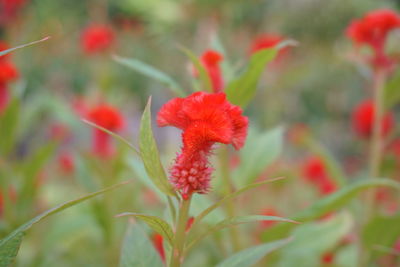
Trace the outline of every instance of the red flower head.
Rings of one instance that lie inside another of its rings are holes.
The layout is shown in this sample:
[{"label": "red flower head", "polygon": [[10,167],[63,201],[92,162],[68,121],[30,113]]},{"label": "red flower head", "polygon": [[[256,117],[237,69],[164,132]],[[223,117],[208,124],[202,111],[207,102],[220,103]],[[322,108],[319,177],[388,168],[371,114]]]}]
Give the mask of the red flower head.
[{"label": "red flower head", "polygon": [[272,48],[274,47],[284,40],[284,37],[274,34],[265,34],[256,38],[252,44],[251,49],[251,53],[254,53],[264,49]]},{"label": "red flower head", "polygon": [[16,80],[19,76],[18,70],[16,68],[14,64],[9,61],[5,60],[1,60],[0,63],[0,83],[7,83]]},{"label": "red flower head", "polygon": [[[355,132],[359,137],[364,138],[369,138],[373,131],[373,124],[375,111],[374,106],[372,100],[365,100],[358,105],[354,110],[352,116],[352,126]],[[383,116],[382,123],[381,127],[383,136],[387,136],[394,127],[394,117],[392,113],[388,112]]]},{"label": "red flower head", "polygon": [[334,261],[335,255],[331,252],[327,252],[321,256],[321,263],[326,264],[332,264]]},{"label": "red flower head", "polygon": [[208,73],[209,76],[212,84],[213,91],[216,93],[223,91],[224,83],[222,76],[220,67],[220,63],[223,59],[222,55],[216,51],[212,50],[207,50],[207,51],[203,53],[200,59],[201,62]]},{"label": "red flower head", "polygon": [[115,37],[113,30],[109,27],[105,25],[93,25],[88,27],[83,31],[82,36],[81,43],[83,51],[87,54],[94,54],[102,52],[109,49],[114,43]]},{"label": "red flower head", "polygon": [[16,15],[18,11],[22,8],[26,1],[27,0],[0,0],[0,25],[2,25],[6,24],[12,20]]},{"label": "red flower head", "polygon": [[[123,118],[120,112],[115,108],[105,104],[103,104],[96,107],[89,112],[88,116],[90,121],[92,121],[96,124],[110,131],[117,131],[121,129],[123,125]],[[102,130],[98,129],[94,129],[93,136],[93,149],[94,153],[103,156],[108,156],[112,154],[112,148],[110,144],[110,136]]]},{"label": "red flower head", "polygon": [[302,171],[304,178],[316,186],[322,195],[326,195],[332,193],[337,190],[335,182],[330,178],[325,165],[321,158],[317,157],[309,157],[304,163],[302,167]]},{"label": "red flower head", "polygon": [[363,18],[355,20],[350,24],[346,30],[347,36],[351,39],[358,45],[369,45],[375,51],[375,56],[372,61],[376,65],[380,66],[384,66],[390,63],[390,61],[384,53],[384,48],[386,39],[389,32],[395,29],[400,27],[400,16],[392,10],[386,9],[372,11],[366,14]]},{"label": "red flower head", "polygon": [[175,98],[166,103],[159,112],[157,118],[157,122],[160,127],[169,126],[173,126],[183,130],[182,138],[183,142],[182,152],[177,157],[173,166],[170,171],[171,176],[170,181],[176,189],[180,191],[183,197],[189,196],[193,193],[205,193],[209,191],[211,174],[213,169],[209,164],[208,160],[212,147],[215,143],[232,144],[236,149],[240,149],[244,144],[247,135],[248,119],[242,115],[242,111],[240,107],[230,104],[226,99],[225,93],[213,93],[197,92],[185,98]]},{"label": "red flower head", "polygon": [[151,237],[152,242],[155,249],[156,249],[160,256],[163,262],[165,262],[165,252],[163,244],[163,236],[157,233],[154,233]]}]

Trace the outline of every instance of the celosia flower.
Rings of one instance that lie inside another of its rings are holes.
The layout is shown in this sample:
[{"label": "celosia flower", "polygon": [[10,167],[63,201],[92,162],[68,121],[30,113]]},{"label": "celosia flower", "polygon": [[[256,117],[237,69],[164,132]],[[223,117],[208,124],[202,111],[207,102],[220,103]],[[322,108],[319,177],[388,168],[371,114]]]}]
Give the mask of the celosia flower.
[{"label": "celosia flower", "polygon": [[0,0],[0,25],[3,25],[8,23],[15,17],[17,13],[24,5],[26,1],[27,0]]},{"label": "celosia flower", "polygon": [[222,55],[216,51],[212,50],[207,50],[207,51],[203,53],[200,59],[200,60],[207,72],[210,78],[212,84],[213,92],[217,93],[223,91],[224,85],[224,83],[220,67],[220,63],[223,59]]},{"label": "celosia flower", "polygon": [[67,153],[63,153],[58,157],[58,161],[61,172],[67,175],[71,175],[74,172],[75,168],[74,159],[71,154]]},{"label": "celosia flower", "polygon": [[17,79],[19,75],[18,71],[15,66],[14,64],[7,60],[1,60],[0,63],[0,83],[7,83],[13,81]]},{"label": "celosia flower", "polygon": [[[359,137],[364,138],[370,138],[372,134],[373,130],[373,126],[375,111],[374,105],[372,100],[366,100],[357,105],[353,112],[352,117],[352,127],[355,132]],[[388,135],[394,126],[394,117],[391,112],[387,112],[382,118],[381,133],[384,137]]]},{"label": "celosia flower", "polygon": [[106,51],[113,45],[115,38],[114,32],[109,26],[103,25],[92,25],[83,30],[82,36],[81,43],[83,51],[87,54],[94,54]]},{"label": "celosia flower", "polygon": [[163,236],[157,233],[154,233],[151,238],[153,245],[156,250],[160,256],[163,262],[165,262],[165,252],[163,244]]},{"label": "celosia flower", "polygon": [[374,50],[374,57],[371,62],[376,66],[385,67],[391,63],[389,58],[385,55],[384,48],[387,36],[389,32],[397,28],[400,28],[400,16],[394,11],[387,9],[382,9],[369,12],[363,18],[352,21],[346,31],[347,36],[353,40],[358,45],[368,45]]},{"label": "celosia flower", "polygon": [[258,36],[254,41],[252,44],[250,52],[253,53],[257,52],[261,50],[275,47],[277,45],[284,40],[284,37],[274,34],[263,34],[265,35]]},{"label": "celosia flower", "polygon": [[317,187],[319,191],[322,195],[326,195],[334,192],[337,188],[335,183],[330,177],[328,173],[325,165],[321,158],[317,157],[309,157],[304,163],[302,167],[302,171],[304,178]]},{"label": "celosia flower", "polygon": [[235,149],[240,149],[244,144],[247,135],[248,121],[247,117],[243,116],[241,108],[233,105],[227,101],[225,93],[213,93],[197,92],[185,98],[175,98],[163,105],[157,116],[157,122],[160,127],[169,126],[173,126],[183,130],[182,138],[183,142],[182,151],[177,157],[170,171],[170,181],[176,190],[180,191],[184,198],[188,197],[193,193],[206,193],[209,191],[211,174],[213,170],[208,161],[214,143],[232,144]]},{"label": "celosia flower", "polygon": [[[94,108],[89,112],[88,116],[89,120],[102,127],[108,130],[113,132],[117,131],[121,129],[123,125],[123,118],[120,112],[115,108],[106,104],[102,104]],[[110,136],[102,130],[95,128],[93,131],[93,152],[98,155],[103,156],[108,156],[112,154],[112,147],[110,141]]]}]

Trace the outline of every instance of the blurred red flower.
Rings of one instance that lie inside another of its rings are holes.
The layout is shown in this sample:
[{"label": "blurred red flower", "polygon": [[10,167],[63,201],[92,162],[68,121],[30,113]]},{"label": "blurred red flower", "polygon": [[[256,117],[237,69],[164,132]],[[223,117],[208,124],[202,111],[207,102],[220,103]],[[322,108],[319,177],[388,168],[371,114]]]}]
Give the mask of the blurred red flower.
[{"label": "blurred red flower", "polygon": [[26,1],[27,0],[0,0],[0,25],[3,25],[9,23],[17,14],[20,9],[25,5]]},{"label": "blurred red flower", "polygon": [[212,84],[213,92],[216,93],[223,91],[224,85],[224,83],[220,67],[220,63],[223,59],[223,57],[219,52],[212,50],[208,50],[204,52],[200,58],[200,62],[202,63],[208,74],[210,78]]},{"label": "blurred red flower", "polygon": [[5,60],[0,60],[0,83],[7,83],[15,80],[19,77],[19,73],[14,64],[9,61]]},{"label": "blurred red flower", "polygon": [[102,25],[98,24],[99,25],[93,25],[89,26],[83,31],[82,35],[81,44],[83,51],[87,54],[94,54],[106,51],[114,44],[115,39],[115,35],[113,31],[110,27],[106,25]]},{"label": "blurred red flower", "polygon": [[163,262],[165,262],[165,252],[163,244],[163,236],[157,233],[154,233],[151,237],[152,242],[155,249],[156,249],[160,256]]},{"label": "blurred red flower", "polygon": [[[375,109],[373,103],[373,101],[368,99],[369,100],[365,100],[356,106],[352,114],[352,127],[355,132],[359,137],[364,138],[370,138],[372,134],[373,130],[373,125],[375,113]],[[383,115],[381,130],[382,128],[382,136],[386,136],[390,133],[394,126],[394,115],[390,112],[388,112]]]},{"label": "blurred red flower", "polygon": [[285,38],[280,35],[276,34],[264,34],[259,36],[258,36],[253,42],[251,46],[251,51],[250,49],[251,54],[257,52],[261,50],[275,47],[277,45],[285,39]]},{"label": "blurred red flower", "polygon": [[334,261],[335,256],[334,253],[330,252],[326,252],[328,253],[323,254],[321,258],[321,262],[324,264],[332,264]]},{"label": "blurred red flower", "polygon": [[[119,110],[109,105],[105,104],[102,104],[97,106],[90,111],[89,110],[88,119],[98,125],[110,131],[114,132],[120,130],[123,126],[124,121],[122,115]],[[100,156],[109,156],[113,153],[110,141],[110,135],[103,131],[99,129],[95,128],[93,131],[93,152]]]},{"label": "blurred red flower", "polygon": [[[268,208],[264,210],[263,210],[261,214],[261,215],[268,216],[282,216],[273,208]],[[278,222],[274,221],[266,220],[265,221],[261,221],[261,223],[260,224],[263,229],[268,228],[276,224]]]},{"label": "blurred red flower", "polygon": [[75,168],[74,159],[71,154],[67,153],[62,153],[58,158],[59,165],[61,172],[67,175],[71,175],[74,172]]},{"label": "blurred red flower", "polygon": [[335,182],[330,177],[326,168],[325,164],[321,158],[316,156],[308,158],[304,163],[302,167],[302,171],[304,178],[317,187],[319,191],[322,195],[326,195],[335,192],[337,188]]},{"label": "blurred red flower", "polygon": [[395,11],[388,9],[382,9],[369,12],[363,18],[359,19],[353,20],[346,30],[346,35],[358,45],[369,45],[373,49],[375,54],[372,63],[376,66],[386,66],[390,64],[390,59],[388,59],[384,52],[384,47],[388,33],[393,30],[400,27],[400,16]]},{"label": "blurred red flower", "polygon": [[213,93],[197,92],[185,98],[175,98],[163,105],[158,114],[157,118],[157,122],[160,127],[169,126],[173,126],[183,130],[182,138],[183,142],[182,152],[177,157],[173,166],[170,171],[171,176],[170,181],[178,191],[181,191],[183,197],[187,197],[193,193],[208,193],[211,174],[213,169],[209,164],[208,160],[212,147],[215,143],[232,144],[236,149],[240,149],[244,144],[247,135],[248,121],[247,117],[243,116],[241,108],[233,105],[228,102],[224,93]]}]

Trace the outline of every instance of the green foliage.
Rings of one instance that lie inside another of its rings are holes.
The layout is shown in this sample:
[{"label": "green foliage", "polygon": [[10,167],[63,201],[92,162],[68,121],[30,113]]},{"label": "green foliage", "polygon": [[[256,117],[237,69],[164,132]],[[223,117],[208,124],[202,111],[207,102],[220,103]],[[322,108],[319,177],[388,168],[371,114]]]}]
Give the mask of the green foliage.
[{"label": "green foliage", "polygon": [[171,244],[173,243],[174,234],[170,226],[167,222],[160,218],[156,216],[147,215],[143,214],[128,212],[124,212],[126,213],[119,214],[118,217],[125,216],[132,216],[139,219],[143,220],[151,229],[160,234]]},{"label": "green foliage", "polygon": [[138,224],[133,223],[129,223],[125,236],[122,248],[119,267],[134,267],[138,266],[142,267],[149,266],[160,267],[164,266],[159,255],[146,235]]},{"label": "green foliage", "polygon": [[161,162],[158,151],[156,142],[153,135],[151,124],[151,113],[150,109],[151,105],[151,99],[150,97],[143,113],[140,128],[140,135],[139,140],[140,154],[144,164],[146,170],[148,175],[159,189],[166,194],[172,196],[176,196],[176,195],[168,181],[167,177]]},{"label": "green foliage", "polygon": [[217,265],[217,267],[243,267],[252,266],[255,264],[265,256],[270,253],[283,247],[290,243],[292,240],[290,237],[289,239],[285,239],[267,243],[249,248],[241,251],[229,257],[222,262]]},{"label": "green foliage", "polygon": [[225,90],[227,97],[230,102],[243,108],[245,108],[254,97],[256,92],[257,86],[261,75],[265,69],[267,64],[272,61],[275,57],[277,53],[277,49],[273,48],[269,49],[264,49],[259,51],[255,53],[251,56],[249,64],[245,72],[236,79],[230,82]]},{"label": "green foliage", "polygon": [[[6,155],[12,150],[15,145],[16,141],[17,130],[20,116],[20,101],[16,99],[12,100],[12,101],[4,112],[4,113],[0,114],[0,129],[2,129],[0,132],[0,150],[1,154]],[[6,128],[8,130],[2,130]]]},{"label": "green foliage", "polygon": [[56,214],[68,208],[90,199],[97,196],[106,193],[128,183],[124,182],[98,191],[79,198],[71,201],[66,202],[55,207],[42,213],[21,226],[10,234],[1,240],[0,241],[0,267],[6,267],[13,262],[17,254],[22,241],[23,236],[24,236],[26,231],[28,230],[34,225],[38,223],[44,219],[54,214]]},{"label": "green foliage", "polygon": [[240,152],[241,164],[233,173],[235,183],[239,186],[243,186],[253,182],[259,177],[262,172],[280,156],[283,145],[283,127],[278,127],[262,133],[257,133],[255,130],[250,132],[246,144]]},{"label": "green foliage", "polygon": [[183,97],[186,95],[183,89],[179,85],[178,83],[165,73],[139,60],[135,59],[130,59],[117,56],[114,56],[114,60],[119,63],[132,69],[148,77],[158,81],[165,85],[179,97]]},{"label": "green foliage", "polygon": [[400,83],[400,71],[397,71],[394,75],[389,81],[386,85],[384,91],[384,100],[385,106],[388,110],[394,106],[399,103],[400,99],[400,89],[399,91]]}]

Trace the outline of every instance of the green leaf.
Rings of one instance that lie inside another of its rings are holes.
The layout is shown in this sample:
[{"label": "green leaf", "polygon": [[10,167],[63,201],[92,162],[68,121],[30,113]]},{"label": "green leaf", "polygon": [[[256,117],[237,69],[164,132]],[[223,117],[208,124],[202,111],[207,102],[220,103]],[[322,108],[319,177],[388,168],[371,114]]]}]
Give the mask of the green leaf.
[{"label": "green leaf", "polygon": [[242,161],[240,165],[234,173],[233,178],[236,184],[241,187],[250,183],[254,182],[265,169],[278,158],[281,153],[283,145],[283,127],[278,127],[260,134],[253,132],[252,131],[246,144],[240,152],[240,157]]},{"label": "green leaf", "polygon": [[236,253],[217,265],[217,267],[243,267],[252,266],[262,259],[266,255],[276,250],[281,248],[291,242],[291,238],[287,238],[289,239],[284,239],[260,245],[249,248]]},{"label": "green leaf", "polygon": [[25,44],[14,47],[3,51],[0,51],[0,56],[6,55],[7,54],[15,50],[22,48],[39,43],[47,40],[51,38],[49,37],[50,36],[46,37],[40,40],[35,41]]},{"label": "green leaf", "polygon": [[351,215],[348,213],[341,213],[328,220],[307,223],[300,225],[293,230],[290,235],[294,240],[286,247],[281,251],[279,263],[275,265],[282,267],[288,267],[292,266],[305,267],[320,267],[320,259],[323,254],[328,251],[332,251],[339,243],[351,230],[353,226],[353,221]]},{"label": "green leaf", "polygon": [[[383,186],[391,187],[395,189],[400,190],[400,183],[389,179],[383,178],[375,178],[373,179],[361,180],[354,183],[346,186],[342,188],[334,193],[317,201],[312,205],[304,210],[293,216],[293,219],[300,222],[304,222],[311,221],[325,215],[330,212],[336,211],[344,206],[348,203],[361,192],[370,188],[376,187]],[[287,233],[292,227],[291,225],[279,225],[269,228],[263,235],[263,240],[270,240],[281,237]]]},{"label": "green leaf", "polygon": [[247,106],[254,96],[256,91],[258,82],[262,74],[265,69],[266,65],[274,59],[276,55],[278,50],[274,48],[269,49],[264,49],[259,51],[255,53],[251,56],[249,64],[246,70],[238,79],[234,80],[229,84],[225,90],[228,99],[232,104],[241,106],[243,108]]},{"label": "green leaf", "polygon": [[192,228],[200,222],[209,214],[217,208],[222,205],[228,201],[233,199],[245,192],[249,190],[266,184],[272,182],[284,179],[283,177],[280,177],[271,179],[259,182],[248,185],[238,190],[237,191],[227,195],[223,198],[207,208],[203,211],[196,217],[192,226]]},{"label": "green leaf", "polygon": [[140,153],[138,149],[132,144],[127,140],[121,136],[109,130],[102,127],[101,126],[94,123],[85,119],[82,119],[83,122],[89,125],[105,132],[123,143],[124,143],[128,146],[139,155],[140,155]]},{"label": "green leaf", "polygon": [[112,58],[117,62],[134,70],[148,77],[160,82],[172,90],[177,96],[182,97],[186,95],[183,89],[179,86],[177,82],[175,81],[169,76],[163,72],[139,60],[135,59],[131,59],[115,56]]},{"label": "green leaf", "polygon": [[172,196],[176,196],[176,195],[169,182],[161,162],[156,142],[154,138],[151,126],[151,113],[150,109],[151,105],[151,97],[150,97],[143,113],[140,127],[139,142],[140,154],[145,167],[147,173],[157,187],[163,192],[168,195]]},{"label": "green leaf", "polygon": [[187,250],[189,250],[196,244],[204,238],[213,233],[220,230],[242,224],[260,221],[271,221],[284,222],[297,223],[297,222],[290,219],[275,216],[255,215],[251,215],[249,216],[240,216],[226,219],[212,226],[206,231],[194,238],[194,240],[188,245]]},{"label": "green leaf", "polygon": [[0,115],[0,129],[8,129],[0,131],[0,148],[1,154],[5,155],[9,153],[12,149],[16,142],[17,128],[19,122],[20,114],[20,102],[18,99],[14,99],[9,105],[2,115]]},{"label": "green leaf", "polygon": [[172,229],[168,223],[162,219],[156,216],[147,215],[138,213],[126,212],[116,216],[116,217],[129,216],[133,216],[142,220],[151,228],[156,232],[160,234],[171,244],[173,243],[174,234],[173,233]]},{"label": "green leaf", "polygon": [[388,109],[392,108],[395,105],[399,103],[400,99],[400,89],[399,91],[400,83],[400,70],[394,74],[393,78],[388,81],[384,89],[384,99],[385,107]]},{"label": "green leaf", "polygon": [[400,214],[397,214],[393,216],[378,216],[372,219],[365,227],[362,232],[362,239],[364,244],[368,249],[372,251],[371,257],[375,258],[383,254],[384,254],[379,248],[387,247],[392,248],[395,242],[400,235]]},{"label": "green leaf", "polygon": [[184,47],[179,47],[182,52],[190,59],[193,65],[196,69],[198,72],[200,81],[201,81],[203,91],[209,92],[213,92],[212,85],[210,78],[206,70],[203,65],[197,57],[188,49]]},{"label": "green leaf", "polygon": [[0,267],[6,267],[10,265],[14,260],[17,254],[22,241],[22,239],[26,231],[30,229],[33,225],[38,223],[44,219],[52,215],[60,212],[68,208],[87,200],[115,189],[123,185],[128,184],[125,182],[104,189],[87,195],[71,201],[66,202],[46,211],[32,219],[18,228],[0,241]]},{"label": "green leaf", "polygon": [[119,266],[122,267],[135,267],[137,266],[142,267],[153,266],[155,267],[160,266],[160,267],[164,266],[160,257],[150,241],[144,232],[138,224],[130,223],[127,229],[122,247]]}]

